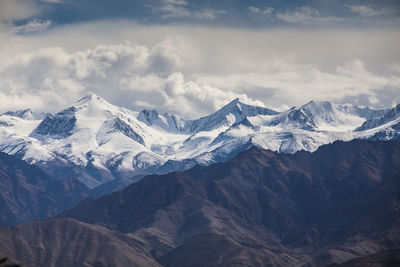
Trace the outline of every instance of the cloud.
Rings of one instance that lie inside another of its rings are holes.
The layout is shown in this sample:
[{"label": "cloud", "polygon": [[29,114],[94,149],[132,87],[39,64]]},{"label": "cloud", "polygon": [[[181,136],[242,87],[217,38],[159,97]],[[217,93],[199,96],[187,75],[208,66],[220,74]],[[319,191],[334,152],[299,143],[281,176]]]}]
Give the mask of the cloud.
[{"label": "cloud", "polygon": [[280,10],[277,10],[272,7],[258,8],[260,7],[249,6],[248,9],[249,14],[252,18],[260,20],[261,19],[267,19],[271,20],[275,22],[281,22],[289,24],[306,25],[308,26],[313,25],[323,26],[334,25],[345,22],[347,20],[343,17],[329,16],[322,16],[318,10],[308,6],[304,6],[284,11]]},{"label": "cloud", "polygon": [[191,13],[187,8],[188,3],[186,1],[178,0],[161,0],[160,5],[155,9],[159,12],[163,14],[162,15],[164,19],[173,18],[178,18],[191,17]]},{"label": "cloud", "polygon": [[65,1],[63,0],[39,0],[42,2],[54,4],[58,4],[65,3]]},{"label": "cloud", "polygon": [[333,16],[322,16],[318,10],[312,8],[307,6],[303,6],[290,11],[282,12],[277,13],[275,17],[279,20],[283,21],[287,23],[309,24],[325,25],[329,25],[342,22],[346,19],[342,18]]},{"label": "cloud", "polygon": [[103,96],[113,102],[121,103],[132,108],[138,109],[143,104],[151,103],[150,106],[156,106],[163,111],[168,111],[190,118],[204,115],[237,97],[241,98],[247,102],[262,105],[262,102],[252,100],[244,94],[236,93],[206,85],[199,85],[192,81],[185,81],[182,73],[177,72],[164,76],[164,69],[159,71],[153,67],[163,61],[167,68],[173,69],[180,65],[179,56],[167,47],[170,40],[159,44],[152,48],[127,43],[118,45],[99,46],[95,48],[69,53],[59,47],[41,49],[32,53],[21,54],[9,65],[0,70],[0,101],[5,104],[0,107],[4,110],[12,109],[18,106],[53,111],[71,103],[85,94],[93,92]]},{"label": "cloud", "polygon": [[312,100],[328,100],[339,103],[345,103],[360,104],[359,98],[362,98],[362,104],[379,108],[390,106],[400,102],[400,96],[398,93],[400,89],[400,76],[382,76],[374,74],[368,71],[362,61],[358,60],[354,60],[345,64],[337,66],[335,70],[331,72],[324,71],[316,66],[311,66],[296,64],[289,60],[282,60],[277,64],[282,65],[276,69],[272,68],[250,73],[234,74],[222,77],[214,75],[204,76],[195,81],[200,84],[206,82],[211,85],[217,87],[222,87],[228,90],[236,91],[240,87],[256,100],[258,95],[260,99],[262,99],[266,106],[273,107],[281,110],[288,108],[292,105],[300,105]]},{"label": "cloud", "polygon": [[270,17],[272,14],[274,10],[274,8],[272,7],[267,7],[263,9],[258,8],[258,7],[257,7],[252,6],[248,7],[248,10],[251,15],[258,17]]},{"label": "cloud", "polygon": [[226,13],[226,12],[222,10],[208,9],[196,9],[191,7],[187,1],[181,0],[162,0],[156,5],[148,5],[155,13],[159,13],[163,19],[189,18],[201,20],[214,20],[218,15]]},{"label": "cloud", "polygon": [[363,5],[349,5],[347,6],[350,11],[359,15],[363,17],[372,17],[385,15],[393,13],[397,12],[396,11],[395,9],[387,7],[381,8],[373,8],[369,6]]},{"label": "cloud", "polygon": [[16,26],[11,26],[10,29],[13,32],[17,34],[29,33],[46,30],[46,29],[50,27],[52,23],[50,20],[44,20],[46,21],[34,19],[36,20],[29,21],[27,24]]},{"label": "cloud", "polygon": [[154,108],[162,112],[171,112],[186,118],[194,118],[209,114],[238,96],[250,103],[254,103],[281,110],[296,105],[300,105],[311,100],[327,100],[342,103],[348,102],[372,106],[376,108],[388,107],[400,102],[400,71],[400,56],[396,45],[400,40],[400,30],[366,30],[362,31],[346,30],[264,30],[254,31],[224,28],[177,26],[147,26],[125,21],[73,25],[66,27],[53,27],[45,33],[12,36],[0,43],[0,95],[1,111],[30,107],[39,110],[54,112],[66,107],[87,93],[92,92],[104,97],[112,103],[133,109]]},{"label": "cloud", "polygon": [[40,9],[39,8],[35,2],[31,0],[1,0],[0,3],[0,22],[18,20],[31,18],[33,16],[39,13]]},{"label": "cloud", "polygon": [[238,97],[243,101],[247,103],[264,106],[264,105],[261,101],[257,101],[250,98],[245,94],[238,94],[228,90],[224,90],[204,84],[200,85],[192,81],[185,82],[182,73],[173,73],[164,81],[165,104],[169,109],[182,114],[189,114],[196,110],[202,109],[205,110],[215,110],[226,104],[230,101]]},{"label": "cloud", "polygon": [[[32,0],[2,0],[0,3],[0,42],[8,36],[14,34],[19,34],[30,33],[47,29],[51,24],[51,20],[45,20],[35,19],[31,20],[24,24],[15,25],[14,22],[17,21],[26,20],[38,15],[39,15],[42,10],[40,6],[36,1]],[[1,50],[1,43],[0,48]]]}]

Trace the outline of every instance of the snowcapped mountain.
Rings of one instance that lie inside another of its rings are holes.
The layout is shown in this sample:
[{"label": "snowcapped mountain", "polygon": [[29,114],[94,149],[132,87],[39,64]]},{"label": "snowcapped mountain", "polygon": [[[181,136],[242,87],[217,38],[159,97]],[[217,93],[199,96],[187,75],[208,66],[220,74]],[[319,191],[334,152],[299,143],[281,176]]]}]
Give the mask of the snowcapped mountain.
[{"label": "snowcapped mountain", "polygon": [[358,128],[355,130],[358,131],[372,132],[375,134],[369,138],[372,140],[400,140],[400,103],[396,107],[387,110],[382,114],[373,117],[366,121]]},{"label": "snowcapped mountain", "polygon": [[241,122],[248,117],[251,117],[259,115],[274,115],[278,114],[278,112],[262,107],[252,106],[242,103],[237,98],[216,112],[208,116],[201,118],[197,120],[188,121],[185,125],[186,132],[194,134],[199,132],[206,131],[208,132],[222,127],[229,127],[236,123],[240,123]]},{"label": "snowcapped mountain", "polygon": [[137,112],[113,105],[96,95],[89,95],[77,101],[74,105],[55,114],[48,114],[44,117],[29,115],[33,111],[19,112],[8,112],[0,115],[0,151],[17,156],[40,167],[55,178],[68,178],[75,177],[91,188],[110,186],[116,189],[147,174],[162,173],[189,168],[197,164],[205,165],[228,160],[238,153],[255,145],[270,150],[288,153],[293,153],[299,150],[315,151],[319,146],[338,140],[366,139],[379,140],[399,139],[400,123],[399,113],[400,105],[392,109],[382,110],[375,110],[353,106],[312,101],[300,107],[281,112],[277,112],[267,108],[248,105],[236,99],[211,115],[195,120],[185,120],[169,113],[160,114],[154,110],[144,110]]},{"label": "snowcapped mountain", "polygon": [[400,118],[400,104],[397,105],[397,106],[391,109],[386,110],[386,111],[381,113],[377,116],[372,116],[359,127],[355,130],[359,131],[371,129],[387,124],[387,123],[395,121]]},{"label": "snowcapped mountain", "polygon": [[23,109],[25,110],[9,111],[5,112],[4,115],[7,115],[21,118],[27,120],[36,120],[43,119],[47,114],[43,112],[37,112],[33,111],[30,109]]}]

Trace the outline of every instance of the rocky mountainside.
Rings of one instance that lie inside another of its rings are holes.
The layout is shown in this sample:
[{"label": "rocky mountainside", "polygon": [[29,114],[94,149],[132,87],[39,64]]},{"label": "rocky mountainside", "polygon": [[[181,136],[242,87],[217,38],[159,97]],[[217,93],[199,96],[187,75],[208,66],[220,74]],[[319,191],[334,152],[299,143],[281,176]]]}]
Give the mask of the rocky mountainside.
[{"label": "rocky mountainside", "polygon": [[145,254],[166,266],[236,266],[240,265],[255,266],[271,264],[271,266],[323,266],[328,264],[339,263],[387,249],[396,249],[400,247],[400,142],[378,142],[355,140],[350,142],[338,142],[323,146],[313,153],[302,151],[292,155],[273,152],[254,147],[240,154],[228,162],[204,167],[199,166],[182,173],[176,172],[165,175],[149,176],[113,194],[97,199],[88,199],[60,216],[74,218],[78,220],[128,234],[138,242],[142,242],[141,246]]},{"label": "rocky mountainside", "polygon": [[378,142],[361,140],[356,140],[349,142],[337,142],[323,146],[313,153],[303,151],[292,154],[278,153],[255,147],[240,153],[229,161],[205,167],[200,165],[184,172],[175,172],[164,175],[151,175],[115,193],[96,199],[86,199],[77,206],[64,212],[55,219],[12,227],[0,227],[0,257],[4,255],[27,266],[127,266],[326,266],[334,264],[347,264],[352,261],[363,260],[365,256],[380,252],[400,248],[400,143],[395,141]]},{"label": "rocky mountainside", "polygon": [[388,110],[379,116],[372,116],[370,119],[366,121],[358,128],[356,130],[360,131],[365,130],[371,129],[384,125],[397,119],[400,118],[400,104],[397,105],[397,106],[393,108]]},{"label": "rocky mountainside", "polygon": [[13,116],[14,117],[18,117],[27,120],[41,120],[45,118],[48,114],[47,114],[43,112],[37,112],[33,111],[30,109],[23,109],[25,110],[9,111],[4,113],[3,115]]},{"label": "rocky mountainside", "polygon": [[12,227],[0,227],[0,258],[5,255],[14,262],[26,266],[36,267],[43,266],[65,267],[76,266],[91,266],[95,267],[108,266],[127,266],[144,267],[161,266],[160,264],[141,253],[139,249],[135,247],[135,242],[126,235],[113,232],[103,227],[87,224],[70,219],[53,219],[40,222],[34,222],[30,224]]},{"label": "rocky mountainside", "polygon": [[329,267],[391,267],[400,266],[400,249],[395,249],[397,250],[385,250],[374,254],[361,257],[354,259],[351,260],[341,264],[333,264]]},{"label": "rocky mountainside", "polygon": [[89,189],[82,183],[75,179],[66,179],[56,180],[49,177],[41,170],[37,167],[29,164],[14,156],[9,155],[0,152],[0,225],[12,225],[30,222],[36,220],[52,217],[62,211],[75,205],[89,194]]},{"label": "rocky mountainside", "polygon": [[301,150],[314,151],[322,145],[339,140],[349,141],[355,139],[388,140],[399,140],[400,120],[397,107],[385,110],[374,110],[360,107],[312,101],[300,107],[281,112],[277,112],[267,108],[248,105],[236,99],[211,115],[195,120],[185,120],[169,113],[161,114],[154,110],[144,110],[137,112],[113,105],[96,95],[89,95],[77,101],[74,105],[55,114],[47,114],[43,120],[30,116],[28,120],[25,115],[32,112],[8,112],[0,116],[0,151],[17,156],[40,167],[51,176],[59,179],[75,177],[98,194],[110,193],[148,174],[161,174],[173,171],[182,171],[197,165],[205,166],[220,162],[225,162],[239,153],[254,146],[285,153],[294,153]]}]

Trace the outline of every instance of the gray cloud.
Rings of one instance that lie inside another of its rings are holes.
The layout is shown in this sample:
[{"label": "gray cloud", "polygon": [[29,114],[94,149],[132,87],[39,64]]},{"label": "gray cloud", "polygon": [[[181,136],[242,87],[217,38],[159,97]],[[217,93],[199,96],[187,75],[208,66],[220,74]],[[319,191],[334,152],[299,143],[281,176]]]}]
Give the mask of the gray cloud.
[{"label": "gray cloud", "polygon": [[161,0],[155,5],[148,5],[154,12],[160,14],[163,19],[189,18],[193,19],[202,20],[214,20],[218,15],[226,13],[223,10],[207,9],[204,8],[200,9],[191,8],[188,2],[184,0]]},{"label": "gray cloud", "polygon": [[0,22],[17,20],[20,19],[27,19],[39,13],[41,11],[35,2],[36,1],[30,0],[1,0],[0,3]]},{"label": "gray cloud", "polygon": [[[272,24],[273,26],[280,25],[283,23],[293,25],[327,27],[341,27],[339,26],[352,27],[362,25],[369,26],[373,25],[377,26],[390,25],[394,26],[399,24],[397,10],[395,6],[386,5],[385,3],[380,3],[380,5],[373,6],[367,5],[345,5],[337,3],[318,1],[318,5],[308,6],[292,7],[285,10],[268,6],[261,7],[251,6],[247,7],[247,11],[251,18],[257,21]],[[348,16],[346,9],[352,12],[352,16]],[[320,9],[317,8],[319,5]]]},{"label": "gray cloud", "polygon": [[318,10],[308,6],[304,6],[284,11],[276,10],[272,7],[267,7],[261,8],[252,6],[248,6],[248,11],[251,17],[257,19],[267,19],[275,21],[282,22],[290,24],[305,25],[319,25],[317,26],[326,25],[333,25],[347,21],[347,19],[341,17],[331,16],[322,16]]},{"label": "gray cloud", "polygon": [[274,16],[278,19],[287,23],[307,24],[328,25],[334,24],[338,23],[343,22],[347,19],[333,16],[322,16],[318,10],[307,6],[296,8],[292,10],[284,12],[279,12]]},{"label": "gray cloud", "polygon": [[310,30],[293,31],[287,30],[271,30],[255,31],[221,28],[173,26],[146,26],[126,21],[94,23],[55,28],[39,35],[19,36],[9,35],[0,45],[0,100],[2,111],[26,107],[53,112],[65,107],[83,95],[93,91],[113,103],[135,109],[150,107],[175,113],[187,118],[199,117],[213,111],[235,98],[240,97],[245,101],[278,109],[283,109],[312,100],[328,100],[340,103],[350,102],[379,108],[391,106],[400,102],[400,56],[396,45],[400,40],[400,33],[397,29],[356,31],[352,30],[332,30],[328,31]]},{"label": "gray cloud", "polygon": [[[245,95],[227,90],[223,90],[205,84],[201,85],[191,81],[185,81],[183,73],[177,72],[164,76],[164,69],[160,74],[154,66],[163,61],[167,68],[173,69],[179,66],[179,56],[172,50],[164,47],[172,44],[168,42],[159,44],[151,49],[146,47],[127,43],[119,45],[99,46],[93,49],[88,49],[68,54],[64,49],[57,47],[41,49],[32,53],[20,54],[12,62],[0,70],[0,100],[4,110],[28,106],[38,109],[45,109],[53,111],[72,102],[87,93],[94,92],[114,102],[136,108],[152,106],[156,105],[163,110],[173,112],[186,117],[195,117],[200,114],[205,115],[209,110],[213,110],[239,96],[245,102],[262,105],[262,102],[252,100]],[[160,52],[160,47],[166,50]]]},{"label": "gray cloud", "polygon": [[[379,108],[390,106],[400,102],[400,76],[382,75],[377,75],[368,71],[362,61],[356,60],[336,67],[336,70],[330,72],[324,71],[317,67],[297,64],[289,61],[282,60],[279,64],[286,66],[278,70],[266,70],[243,74],[237,74],[221,77],[213,75],[205,77],[201,77],[198,82],[207,82],[213,86],[220,87],[235,91],[235,88],[245,88],[248,95],[254,97],[258,96],[268,106],[283,109],[290,107],[292,105],[299,105],[312,100],[329,100],[334,102],[343,103],[349,102],[353,104],[360,104],[372,106]],[[363,102],[357,102],[358,97],[362,98]]]},{"label": "gray cloud", "polygon": [[363,17],[372,17],[385,15],[394,13],[397,11],[393,8],[386,7],[380,8],[374,8],[370,6],[364,5],[348,5],[349,10]]},{"label": "gray cloud", "polygon": [[66,2],[63,0],[39,0],[42,2],[54,4],[61,4]]},{"label": "gray cloud", "polygon": [[32,20],[25,24],[17,26],[12,26],[8,29],[11,31],[17,34],[29,33],[46,30],[46,29],[50,27],[52,23],[50,20],[44,20],[46,21],[34,19],[36,20]]},{"label": "gray cloud", "polygon": [[266,7],[262,9],[257,7],[251,6],[247,8],[249,9],[248,10],[252,16],[259,17],[268,17],[272,16],[274,8],[272,7]]}]

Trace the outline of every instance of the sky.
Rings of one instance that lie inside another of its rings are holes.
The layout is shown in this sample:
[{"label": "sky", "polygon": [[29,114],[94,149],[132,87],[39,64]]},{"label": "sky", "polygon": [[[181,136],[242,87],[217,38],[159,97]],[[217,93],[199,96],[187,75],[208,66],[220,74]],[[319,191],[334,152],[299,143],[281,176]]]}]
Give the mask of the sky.
[{"label": "sky", "polygon": [[111,103],[135,110],[146,108],[177,114],[185,118],[197,118],[208,114],[238,97],[244,102],[267,107],[280,111],[315,100],[327,100],[335,103],[367,106],[377,109],[392,107],[400,102],[400,1],[396,0],[294,0],[290,1],[274,0],[146,0],[0,0],[0,112],[28,108],[38,111],[56,112],[71,105],[86,94],[95,93]]}]

